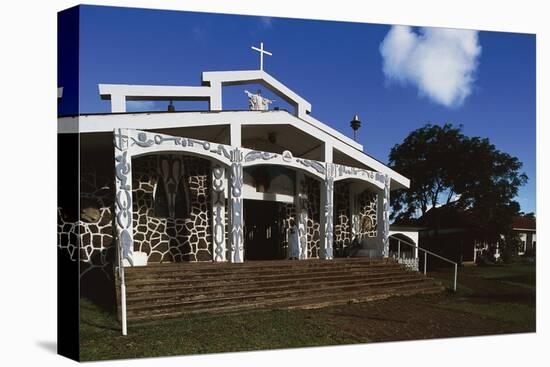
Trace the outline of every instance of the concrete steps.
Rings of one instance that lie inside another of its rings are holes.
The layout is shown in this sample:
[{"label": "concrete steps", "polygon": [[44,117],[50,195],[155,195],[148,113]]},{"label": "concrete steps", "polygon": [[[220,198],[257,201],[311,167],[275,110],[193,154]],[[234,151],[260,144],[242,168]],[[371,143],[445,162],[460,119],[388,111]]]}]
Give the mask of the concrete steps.
[{"label": "concrete steps", "polygon": [[420,273],[409,271],[403,266],[390,259],[364,259],[337,259],[329,261],[317,260],[293,261],[288,260],[247,262],[242,264],[185,263],[173,264],[158,264],[146,267],[126,268],[125,272],[127,303],[127,316],[129,321],[142,321],[184,316],[188,314],[203,313],[238,312],[263,308],[311,308],[365,301],[399,295],[441,292],[444,288]]}]

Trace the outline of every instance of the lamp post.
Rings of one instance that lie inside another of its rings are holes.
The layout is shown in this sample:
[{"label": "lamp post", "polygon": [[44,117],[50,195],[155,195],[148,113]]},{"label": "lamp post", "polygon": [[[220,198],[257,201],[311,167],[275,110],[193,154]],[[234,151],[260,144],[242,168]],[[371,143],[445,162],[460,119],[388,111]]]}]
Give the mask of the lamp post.
[{"label": "lamp post", "polygon": [[353,129],[354,133],[353,138],[355,142],[356,140],[356,133],[358,129],[359,129],[361,125],[361,120],[360,122],[359,118],[357,114],[353,117],[353,119],[350,123],[351,128]]}]

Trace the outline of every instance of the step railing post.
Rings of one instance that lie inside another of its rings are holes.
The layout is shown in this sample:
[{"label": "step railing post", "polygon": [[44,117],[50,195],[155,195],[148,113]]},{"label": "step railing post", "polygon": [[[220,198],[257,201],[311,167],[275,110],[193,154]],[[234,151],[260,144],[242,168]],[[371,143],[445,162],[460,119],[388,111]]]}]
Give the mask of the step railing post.
[{"label": "step railing post", "polygon": [[426,275],[427,271],[427,252],[424,252],[424,275]]},{"label": "step railing post", "polygon": [[457,289],[457,263],[455,263],[454,266],[454,280],[453,289],[455,293]]}]

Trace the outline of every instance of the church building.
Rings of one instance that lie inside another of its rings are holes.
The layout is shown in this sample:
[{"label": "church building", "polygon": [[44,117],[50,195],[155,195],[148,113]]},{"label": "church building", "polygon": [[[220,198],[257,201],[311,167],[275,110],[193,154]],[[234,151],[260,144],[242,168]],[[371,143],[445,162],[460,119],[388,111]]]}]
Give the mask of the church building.
[{"label": "church building", "polygon": [[[239,262],[264,259],[283,259],[287,257],[287,229],[292,218],[299,228],[300,259],[318,258],[329,259],[346,254],[354,239],[360,244],[362,254],[387,257],[389,228],[388,213],[391,190],[409,187],[409,180],[364,152],[362,145],[312,116],[310,103],[263,70],[202,72],[202,86],[98,85],[101,98],[110,100],[112,113],[59,118],[59,134],[80,133],[81,213],[82,245],[77,255],[71,234],[72,226],[63,208],[59,208],[61,246],[85,264],[85,268],[104,267],[115,236],[122,247],[124,263],[128,265],[144,265],[148,263],[192,261]],[[259,93],[248,92],[249,111],[223,110],[223,90],[225,85],[260,84],[295,107],[293,111],[269,108],[270,101]],[[126,102],[135,100],[204,100],[209,102],[209,111],[176,111],[127,113]]]},{"label": "church building", "polygon": [[[298,262],[311,259],[330,260],[339,257],[359,257],[384,258],[390,255],[389,203],[392,190],[409,188],[409,179],[367,154],[358,142],[313,117],[313,105],[263,69],[264,48],[261,44],[260,70],[203,71],[201,85],[183,86],[100,84],[98,98],[110,101],[111,112],[58,117],[59,167],[60,173],[77,165],[79,178],[78,213],[72,206],[63,204],[63,194],[58,207],[58,249],[78,265],[82,289],[100,289],[97,278],[112,279],[113,273],[120,278],[124,294],[124,269],[171,263],[245,263],[251,261],[295,258]],[[224,109],[224,88],[228,86],[243,86],[242,99],[248,98],[248,109],[237,110]],[[171,101],[166,111],[126,112],[128,101]],[[287,103],[291,108],[272,107],[273,101],[262,95],[261,90],[252,92],[244,89],[246,85],[259,85]],[[207,101],[208,110],[176,110],[173,101]],[[297,232],[297,251],[292,256],[289,246],[289,229],[292,225]],[[79,157],[62,153],[65,147],[78,145]],[[357,129],[358,117],[351,122]]]}]

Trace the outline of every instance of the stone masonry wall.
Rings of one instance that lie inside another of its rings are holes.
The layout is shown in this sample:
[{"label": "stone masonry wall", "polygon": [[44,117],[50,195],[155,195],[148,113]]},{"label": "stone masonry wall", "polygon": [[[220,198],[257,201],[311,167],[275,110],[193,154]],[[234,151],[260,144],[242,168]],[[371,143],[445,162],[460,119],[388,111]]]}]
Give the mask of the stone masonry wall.
[{"label": "stone masonry wall", "polygon": [[[169,218],[156,218],[153,214],[153,195],[157,178],[157,156],[145,156],[133,160],[133,190],[134,250],[146,252],[149,256],[148,262],[210,261],[212,257],[211,251],[210,208],[210,161],[194,157],[182,156],[185,169],[185,177],[189,190],[190,209],[188,218],[173,219]],[[113,239],[112,214],[114,191],[113,179],[101,175],[89,167],[81,167],[81,209],[78,215],[68,215],[63,208],[58,208],[58,247],[67,252],[72,261],[80,261],[80,274],[81,278],[92,270],[99,270],[110,279],[112,272],[112,267],[116,259],[116,250]],[[77,251],[80,236],[80,251]]]},{"label": "stone masonry wall", "polygon": [[359,203],[359,211],[360,235],[363,237],[377,237],[377,194],[368,190],[365,190],[360,194],[358,199]]},{"label": "stone masonry wall", "polygon": [[319,258],[320,242],[320,182],[308,176],[305,176],[306,182],[306,187],[308,202],[307,238],[308,248],[308,258]]},{"label": "stone masonry wall", "polygon": [[147,156],[135,159],[133,163],[133,184],[134,206],[133,210],[134,230],[134,250],[148,253],[148,262],[212,261],[210,219],[208,215],[211,211],[210,192],[210,162],[203,159],[185,156],[178,157],[183,160],[184,178],[189,190],[190,212],[187,218],[158,218],[154,216],[153,194],[158,180],[156,175],[158,156]]},{"label": "stone masonry wall", "polygon": [[335,182],[334,187],[334,248],[340,250],[351,245],[351,229],[350,206],[350,190],[349,183],[343,182]]}]

